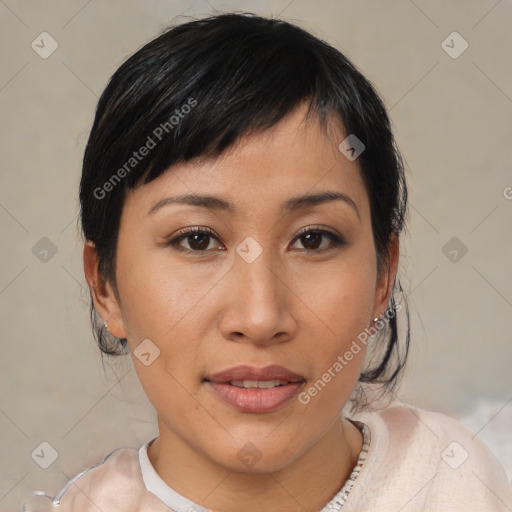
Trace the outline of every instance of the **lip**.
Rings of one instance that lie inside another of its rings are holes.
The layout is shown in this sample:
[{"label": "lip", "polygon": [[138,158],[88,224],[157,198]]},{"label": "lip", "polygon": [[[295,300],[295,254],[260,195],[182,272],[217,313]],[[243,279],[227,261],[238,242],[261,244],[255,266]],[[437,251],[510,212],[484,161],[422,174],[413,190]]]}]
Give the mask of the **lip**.
[{"label": "lip", "polygon": [[[269,413],[275,411],[293,399],[305,382],[305,378],[282,366],[276,365],[271,365],[260,369],[249,366],[239,366],[228,369],[205,378],[205,381],[218,397],[239,411],[246,413]],[[289,381],[288,384],[268,389],[258,388],[249,389],[232,386],[229,381],[248,380],[257,381],[280,380]]]},{"label": "lip", "polygon": [[269,380],[286,380],[290,382],[297,382],[306,380],[301,376],[282,366],[276,365],[270,365],[260,369],[247,365],[240,365],[206,377],[205,380],[216,383],[225,383],[236,380],[254,380],[258,381]]}]

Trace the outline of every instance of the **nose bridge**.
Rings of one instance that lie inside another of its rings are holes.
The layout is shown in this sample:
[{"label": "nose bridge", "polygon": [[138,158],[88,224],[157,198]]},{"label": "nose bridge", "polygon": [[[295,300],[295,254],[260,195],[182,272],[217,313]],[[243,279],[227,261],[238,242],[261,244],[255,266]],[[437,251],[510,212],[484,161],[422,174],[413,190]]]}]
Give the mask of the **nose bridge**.
[{"label": "nose bridge", "polygon": [[279,274],[281,266],[269,248],[258,247],[250,240],[241,244],[238,248],[232,270],[232,281],[230,307],[223,326],[225,336],[230,337],[243,335],[254,343],[270,343],[278,333],[285,333],[289,336],[294,327],[294,322],[289,309],[289,302],[286,295],[286,288]]},{"label": "nose bridge", "polygon": [[279,284],[279,280],[274,269],[280,266],[275,264],[275,259],[271,254],[270,249],[265,249],[252,261],[239,257],[235,263],[235,271],[239,285],[239,297],[244,301],[240,304],[247,307],[247,314],[256,319],[260,315],[263,322],[263,316],[267,317],[267,321],[271,314],[277,312],[281,306],[279,299],[280,295]]}]

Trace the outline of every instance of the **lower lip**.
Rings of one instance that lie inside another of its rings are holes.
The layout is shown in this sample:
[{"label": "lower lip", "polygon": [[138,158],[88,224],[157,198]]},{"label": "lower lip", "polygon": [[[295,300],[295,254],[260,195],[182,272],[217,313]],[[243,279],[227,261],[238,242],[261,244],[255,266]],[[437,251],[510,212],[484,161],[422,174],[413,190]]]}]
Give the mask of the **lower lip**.
[{"label": "lower lip", "polygon": [[233,386],[227,383],[219,383],[207,381],[214,392],[230,405],[242,412],[249,413],[264,413],[273,412],[295,397],[304,382],[291,383],[273,388],[268,389],[256,388],[250,389]]}]

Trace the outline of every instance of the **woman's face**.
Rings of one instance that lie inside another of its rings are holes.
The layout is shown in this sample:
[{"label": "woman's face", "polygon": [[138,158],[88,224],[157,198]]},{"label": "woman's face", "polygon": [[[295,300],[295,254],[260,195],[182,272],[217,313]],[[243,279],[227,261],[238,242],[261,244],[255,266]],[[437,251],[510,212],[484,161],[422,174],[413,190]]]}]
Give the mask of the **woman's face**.
[{"label": "woman's face", "polygon": [[[368,196],[356,161],[349,161],[336,147],[346,137],[340,129],[337,142],[325,137],[316,121],[307,126],[301,123],[306,108],[300,108],[266,133],[247,136],[219,158],[184,163],[128,194],[121,217],[116,264],[118,298],[96,304],[113,334],[127,338],[137,373],[145,391],[158,413],[161,439],[168,439],[229,469],[247,469],[255,459],[254,472],[282,469],[302,455],[333,428],[358,379],[365,354],[364,346],[339,368],[338,363],[357,338],[387,306],[393,276],[377,274]],[[328,193],[332,199],[307,200]],[[194,195],[194,202],[174,199]],[[312,387],[320,379],[324,383],[314,392]]]}]

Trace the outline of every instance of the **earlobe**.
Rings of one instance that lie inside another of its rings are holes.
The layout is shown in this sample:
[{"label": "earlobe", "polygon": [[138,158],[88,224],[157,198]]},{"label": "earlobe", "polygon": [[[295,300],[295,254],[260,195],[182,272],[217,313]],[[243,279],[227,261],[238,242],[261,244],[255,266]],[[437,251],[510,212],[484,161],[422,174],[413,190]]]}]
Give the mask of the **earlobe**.
[{"label": "earlobe", "polygon": [[126,332],[122,318],[120,308],[112,286],[99,272],[99,264],[98,255],[94,243],[89,241],[84,245],[83,256],[84,271],[86,279],[96,311],[100,316],[105,324],[108,324],[108,331],[114,336],[118,338],[126,338]]}]

